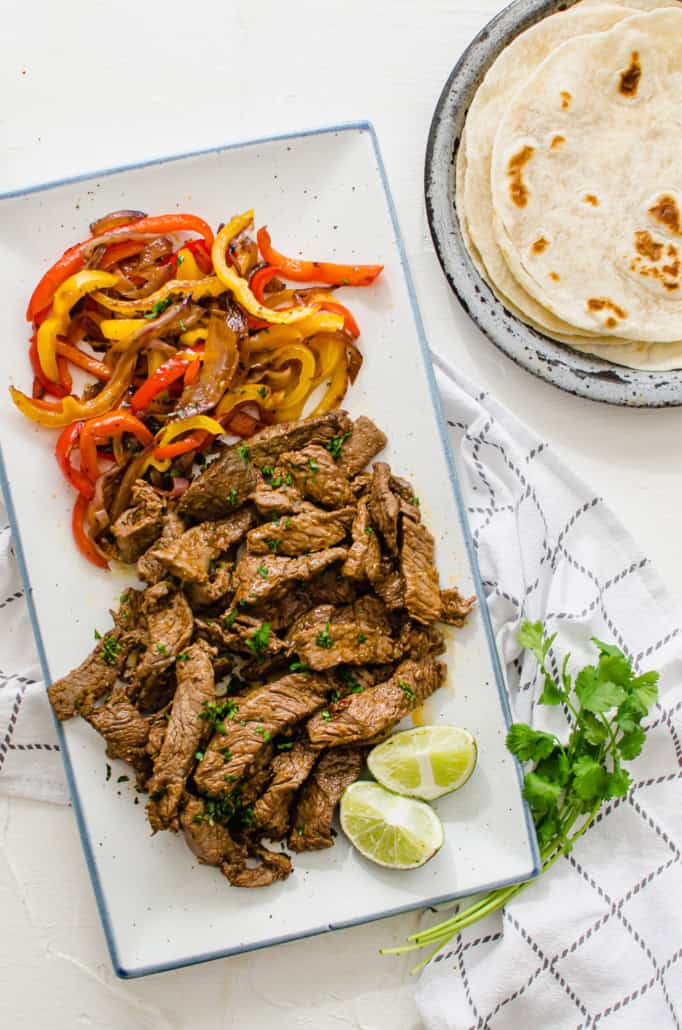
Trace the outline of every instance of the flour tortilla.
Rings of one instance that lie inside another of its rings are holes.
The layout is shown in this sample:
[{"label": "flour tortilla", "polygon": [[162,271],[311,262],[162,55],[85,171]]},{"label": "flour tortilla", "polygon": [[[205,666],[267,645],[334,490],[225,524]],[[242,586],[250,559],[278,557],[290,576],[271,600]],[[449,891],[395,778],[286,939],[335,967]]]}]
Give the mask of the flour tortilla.
[{"label": "flour tortilla", "polygon": [[[682,164],[679,160],[679,140],[682,133],[682,9],[664,9],[627,19],[610,30],[569,40],[551,53],[516,94],[498,128],[493,149],[491,181],[496,239],[515,278],[544,308],[579,329],[639,342],[679,341],[682,318]],[[558,135],[565,141],[554,150],[549,142]],[[534,243],[545,240],[543,250],[536,252]],[[524,166],[511,174],[514,161]]]},{"label": "flour tortilla", "polygon": [[512,274],[498,245],[493,226],[493,208],[490,187],[490,175],[493,145],[496,131],[506,108],[512,104],[514,95],[543,60],[560,44],[581,34],[605,30],[631,16],[632,12],[618,5],[595,5],[588,7],[581,4],[567,11],[551,16],[535,25],[514,39],[500,54],[487,73],[470,106],[465,123],[466,139],[461,163],[467,167],[463,176],[457,168],[456,201],[459,217],[466,222],[469,236],[486,271],[486,278],[509,306],[544,330],[574,336],[596,336],[596,329],[581,331],[554,316],[525,291]]}]

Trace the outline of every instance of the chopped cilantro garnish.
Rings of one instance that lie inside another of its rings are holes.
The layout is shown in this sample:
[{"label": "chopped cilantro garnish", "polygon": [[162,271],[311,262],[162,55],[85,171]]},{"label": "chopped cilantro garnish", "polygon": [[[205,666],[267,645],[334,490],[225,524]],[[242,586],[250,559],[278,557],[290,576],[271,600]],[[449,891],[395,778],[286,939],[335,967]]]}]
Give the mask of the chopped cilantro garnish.
[{"label": "chopped cilantro garnish", "polygon": [[365,533],[369,536],[375,535],[375,531],[373,527],[374,526],[368,525],[365,530]]},{"label": "chopped cilantro garnish", "polygon": [[223,628],[230,628],[236,620],[238,613],[237,609],[232,609],[223,619]]},{"label": "chopped cilantro garnish", "polygon": [[413,498],[412,496],[410,503],[416,506],[420,506],[420,501],[418,497],[414,496]]},{"label": "chopped cilantro garnish", "polygon": [[351,434],[349,431],[339,436],[333,438],[325,447],[336,461],[341,457],[343,446]]},{"label": "chopped cilantro garnish", "polygon": [[111,666],[117,665],[118,657],[121,651],[121,645],[118,643],[110,636],[101,637],[102,645],[101,651],[104,662]]},{"label": "chopped cilantro garnish", "polygon": [[399,681],[399,686],[411,701],[416,701],[416,694],[412,689],[407,682],[403,681]]},{"label": "chopped cilantro garnish", "polygon": [[262,467],[261,471],[262,475],[266,478],[271,478],[274,474],[274,470],[272,466],[268,465]]},{"label": "chopped cilantro garnish", "polygon": [[366,642],[367,638],[365,634],[361,632],[357,634],[357,638],[356,638],[358,643],[362,643]]},{"label": "chopped cilantro garnish", "polygon": [[250,448],[243,444],[238,447],[238,453],[245,465],[247,463],[250,457]]},{"label": "chopped cilantro garnish", "polygon": [[279,488],[282,483],[282,476],[273,476],[272,481],[271,479],[271,484],[273,488]]},{"label": "chopped cilantro garnish", "polygon": [[327,722],[331,719],[331,714],[327,709],[323,709],[321,713],[321,716],[324,721]]},{"label": "chopped cilantro garnish", "polygon": [[177,656],[177,661],[181,662],[185,662],[189,660],[189,656],[188,652],[183,652]]},{"label": "chopped cilantro garnish", "polygon": [[262,563],[258,566],[257,571],[258,573],[263,579],[268,578],[269,573],[267,567]]},{"label": "chopped cilantro garnish", "polygon": [[271,738],[271,734],[265,726],[257,726],[254,731],[262,738],[264,742],[268,742]]},{"label": "chopped cilantro garnish", "polygon": [[315,473],[319,470],[319,466],[318,462],[314,459],[309,459],[308,464],[309,468]]},{"label": "chopped cilantro garnish", "polygon": [[288,472],[284,478],[285,485],[290,486],[294,485],[293,484],[293,478],[291,474],[289,473]]},{"label": "chopped cilantro garnish", "polygon": [[167,646],[162,642],[156,644],[156,649],[160,654],[165,655],[167,652]]},{"label": "chopped cilantro garnish", "polygon": [[171,297],[169,296],[156,302],[155,302],[150,311],[144,313],[144,318],[148,320],[158,317],[171,303]]},{"label": "chopped cilantro garnish", "polygon": [[246,641],[247,646],[255,654],[259,654],[267,648],[270,636],[271,627],[268,622],[264,622]]},{"label": "chopped cilantro garnish", "polygon": [[194,756],[197,761],[200,762],[203,760],[204,756],[204,751],[202,750],[197,750]]},{"label": "chopped cilantro garnish", "polygon": [[279,742],[277,745],[277,749],[281,751],[291,750],[293,747],[293,741],[288,741],[284,742]]},{"label": "chopped cilantro garnish", "polygon": [[318,634],[315,642],[317,646],[326,649],[331,649],[334,642],[330,634],[330,623],[327,622],[324,629]]},{"label": "chopped cilantro garnish", "polygon": [[290,528],[291,524],[291,520],[289,517],[285,517],[283,521],[283,527],[286,529]]},{"label": "chopped cilantro garnish", "polygon": [[258,393],[260,397],[265,398],[267,395],[267,388],[264,386],[262,386],[258,388]]},{"label": "chopped cilantro garnish", "polygon": [[236,489],[232,488],[228,494],[228,501],[230,505],[234,507],[237,503],[238,497]]},{"label": "chopped cilantro garnish", "polygon": [[276,552],[280,544],[280,540],[273,538],[266,538],[266,543],[270,551]]},{"label": "chopped cilantro garnish", "polygon": [[94,636],[96,640],[100,640],[102,639],[102,635],[100,631],[98,629],[94,629]]},{"label": "chopped cilantro garnish", "polygon": [[292,672],[301,672],[308,671],[308,669],[300,660],[295,660],[290,663],[289,670]]}]

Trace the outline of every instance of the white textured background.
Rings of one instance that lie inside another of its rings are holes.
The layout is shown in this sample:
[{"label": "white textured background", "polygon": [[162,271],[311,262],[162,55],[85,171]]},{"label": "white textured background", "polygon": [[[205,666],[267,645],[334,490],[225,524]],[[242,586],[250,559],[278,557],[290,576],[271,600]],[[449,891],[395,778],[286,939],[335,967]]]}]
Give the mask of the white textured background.
[{"label": "white textured background", "polygon": [[[207,2],[71,0],[67,3],[0,0],[0,190],[241,139],[369,117],[378,131],[430,340],[522,417],[603,494],[659,568],[676,597],[682,597],[680,411],[617,410],[565,395],[520,371],[483,339],[450,296],[432,249],[423,207],[423,155],[432,111],[450,69],[471,37],[501,5],[493,0],[358,0],[276,3],[269,0]],[[417,921],[409,916],[128,984],[112,978],[71,811],[0,799],[0,1024],[18,1030],[90,1028],[225,1030],[265,1030],[276,1025],[297,1030],[419,1030],[406,963],[377,956],[377,947],[400,940]]]}]

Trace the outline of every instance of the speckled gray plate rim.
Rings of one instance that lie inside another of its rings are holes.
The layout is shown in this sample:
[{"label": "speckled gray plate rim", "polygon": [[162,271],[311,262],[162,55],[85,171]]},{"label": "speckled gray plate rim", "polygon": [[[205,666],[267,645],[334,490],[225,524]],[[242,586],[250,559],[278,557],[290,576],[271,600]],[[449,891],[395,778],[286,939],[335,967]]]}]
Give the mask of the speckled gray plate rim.
[{"label": "speckled gray plate rim", "polygon": [[649,372],[630,369],[575,351],[528,326],[506,309],[474,267],[462,237],[455,202],[455,168],[457,152],[467,110],[485,73],[501,51],[521,32],[546,17],[574,5],[558,0],[516,0],[487,24],[466,49],[446,82],[433,115],[427,146],[425,168],[425,193],[427,214],[433,240],[443,271],[464,309],[488,338],[518,365],[567,392],[590,399],[623,406],[658,407],[682,405],[682,371]]}]

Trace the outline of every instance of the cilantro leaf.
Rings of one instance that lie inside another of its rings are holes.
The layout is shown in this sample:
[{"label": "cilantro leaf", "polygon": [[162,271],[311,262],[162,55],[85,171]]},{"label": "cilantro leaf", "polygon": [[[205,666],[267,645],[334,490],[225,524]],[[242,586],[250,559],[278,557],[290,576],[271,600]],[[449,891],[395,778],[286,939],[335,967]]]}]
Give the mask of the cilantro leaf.
[{"label": "cilantro leaf", "polygon": [[620,768],[608,775],[608,780],[606,790],[606,795],[608,798],[621,797],[626,795],[631,785],[631,778],[629,772]]},{"label": "cilantro leaf", "polygon": [[605,643],[600,640],[596,637],[590,637],[591,640],[602,655],[620,657],[624,657],[623,653],[616,645]]},{"label": "cilantro leaf", "polygon": [[602,764],[588,756],[584,755],[576,760],[573,767],[573,780],[572,787],[574,792],[580,799],[589,801],[605,795],[608,782],[607,774]]},{"label": "cilantro leaf", "polygon": [[632,696],[639,704],[645,708],[646,712],[658,701],[658,690],[659,672],[652,671],[643,674],[632,680]]},{"label": "cilantro leaf", "polygon": [[620,705],[625,700],[626,694],[624,688],[608,679],[603,679],[598,668],[594,666],[587,666],[579,672],[575,682],[575,692],[583,707],[588,711],[602,713]]},{"label": "cilantro leaf", "polygon": [[525,649],[531,650],[539,664],[542,665],[552,643],[555,638],[555,635],[549,638],[545,638],[544,629],[543,624],[539,621],[532,623],[528,620],[522,623],[517,635],[517,640],[520,646]]},{"label": "cilantro leaf", "polygon": [[557,804],[562,792],[561,786],[534,772],[530,772],[524,778],[523,796],[528,802],[534,812],[544,814]]},{"label": "cilantro leaf", "polygon": [[622,757],[626,760],[632,760],[640,754],[646,737],[645,731],[638,725],[622,736],[619,742],[619,749]]},{"label": "cilantro leaf", "polygon": [[516,723],[511,726],[506,738],[506,747],[521,761],[538,761],[549,756],[552,752],[556,744],[556,739],[553,735],[540,731],[535,730],[526,724]]},{"label": "cilantro leaf", "polygon": [[543,690],[538,699],[538,703],[548,705],[559,705],[566,697],[566,692],[559,688],[556,683],[550,676],[546,675],[545,677]]}]

